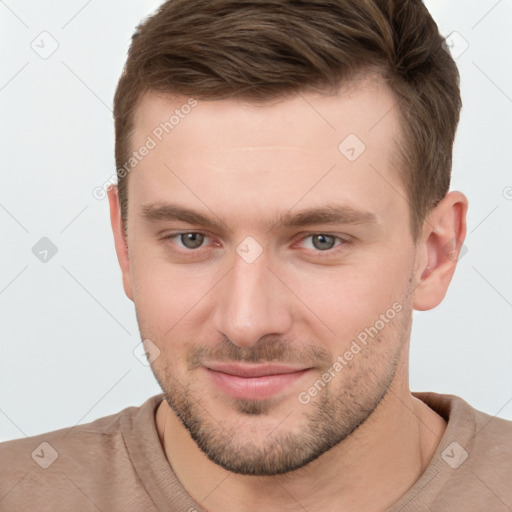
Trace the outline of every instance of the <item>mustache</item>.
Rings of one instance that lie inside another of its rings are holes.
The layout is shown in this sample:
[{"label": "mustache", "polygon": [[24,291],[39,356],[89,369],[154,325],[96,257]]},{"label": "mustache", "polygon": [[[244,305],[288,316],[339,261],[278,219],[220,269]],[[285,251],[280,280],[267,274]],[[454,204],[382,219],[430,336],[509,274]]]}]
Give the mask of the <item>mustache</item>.
[{"label": "mustache", "polygon": [[323,347],[310,344],[306,345],[293,341],[268,335],[261,339],[252,346],[244,347],[238,346],[225,337],[219,342],[214,343],[210,342],[190,346],[186,358],[189,371],[202,366],[204,362],[232,362],[265,363],[276,362],[301,365],[309,367],[329,367],[334,361],[333,355]]}]

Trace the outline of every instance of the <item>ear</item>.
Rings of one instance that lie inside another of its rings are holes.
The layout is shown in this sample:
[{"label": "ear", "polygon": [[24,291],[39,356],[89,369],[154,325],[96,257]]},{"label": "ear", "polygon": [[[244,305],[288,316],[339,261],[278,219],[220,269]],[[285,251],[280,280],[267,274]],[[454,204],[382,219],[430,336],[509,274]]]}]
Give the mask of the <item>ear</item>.
[{"label": "ear", "polygon": [[466,215],[468,207],[468,201],[465,195],[455,190],[447,194],[429,214],[425,221],[421,238],[417,245],[416,260],[418,264],[416,271],[416,283],[420,283],[415,288],[413,305],[414,309],[422,311],[434,308],[443,300],[455,270],[461,249],[466,236]]},{"label": "ear", "polygon": [[131,279],[130,264],[127,239],[126,238],[121,215],[121,211],[117,186],[111,186],[107,191],[110,207],[110,214],[111,222],[115,243],[115,247],[122,274],[124,291],[128,298],[133,301],[133,297]]}]

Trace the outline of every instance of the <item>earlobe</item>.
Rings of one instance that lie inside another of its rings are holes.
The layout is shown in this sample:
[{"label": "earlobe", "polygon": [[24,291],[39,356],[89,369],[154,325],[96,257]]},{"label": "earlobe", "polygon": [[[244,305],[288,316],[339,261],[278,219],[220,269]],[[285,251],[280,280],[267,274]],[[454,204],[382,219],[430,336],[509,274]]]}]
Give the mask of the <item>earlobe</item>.
[{"label": "earlobe", "polygon": [[420,311],[432,309],[438,305],[443,300],[456,268],[458,257],[466,235],[466,216],[468,205],[467,199],[462,193],[453,191],[447,194],[439,204],[434,208],[425,221],[422,241],[418,246],[417,251],[423,256],[418,259],[423,263],[417,270],[417,285],[415,289],[413,307]]},{"label": "earlobe", "polygon": [[128,298],[133,301],[133,295],[131,281],[131,275],[128,245],[121,216],[121,211],[119,201],[118,190],[116,186],[111,186],[107,192],[110,208],[110,214],[111,224],[113,232],[116,252],[122,275],[124,291]]}]

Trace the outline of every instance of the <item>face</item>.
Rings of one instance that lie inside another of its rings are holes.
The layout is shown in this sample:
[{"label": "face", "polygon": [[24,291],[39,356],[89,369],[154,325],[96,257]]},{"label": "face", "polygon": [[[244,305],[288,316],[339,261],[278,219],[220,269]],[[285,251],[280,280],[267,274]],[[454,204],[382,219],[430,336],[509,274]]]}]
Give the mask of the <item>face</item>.
[{"label": "face", "polygon": [[[147,94],[138,108],[132,148],[155,144],[129,175],[127,239],[129,263],[125,271],[125,289],[135,304],[139,327],[152,361],[152,368],[169,404],[206,456],[226,469],[240,474],[274,475],[300,468],[343,440],[370,416],[391,386],[410,336],[415,249],[409,228],[409,213],[405,189],[392,163],[399,126],[392,94],[376,78],[341,88],[336,96],[305,93],[263,105],[234,100],[198,101]],[[174,115],[171,128],[160,125]],[[232,375],[250,369],[253,376]]]}]

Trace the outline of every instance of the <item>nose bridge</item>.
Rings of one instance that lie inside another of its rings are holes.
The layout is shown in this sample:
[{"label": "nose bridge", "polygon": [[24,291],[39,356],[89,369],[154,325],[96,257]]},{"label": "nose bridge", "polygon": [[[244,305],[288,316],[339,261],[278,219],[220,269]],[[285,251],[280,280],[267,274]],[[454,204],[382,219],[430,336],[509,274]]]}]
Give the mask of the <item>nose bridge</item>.
[{"label": "nose bridge", "polygon": [[263,336],[269,334],[281,334],[290,328],[291,322],[290,312],[286,308],[286,300],[283,290],[279,290],[278,284],[275,277],[267,267],[269,261],[262,255],[250,263],[237,254],[234,259],[232,269],[223,281],[215,316],[217,329],[225,335],[235,344],[241,346],[249,346],[254,344]]}]

